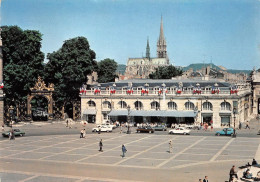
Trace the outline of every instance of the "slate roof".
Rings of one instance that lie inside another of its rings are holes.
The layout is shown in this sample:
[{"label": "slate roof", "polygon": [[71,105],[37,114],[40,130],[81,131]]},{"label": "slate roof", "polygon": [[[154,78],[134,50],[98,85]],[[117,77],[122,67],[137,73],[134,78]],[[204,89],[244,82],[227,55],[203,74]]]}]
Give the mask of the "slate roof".
[{"label": "slate roof", "polygon": [[215,87],[213,86],[217,83],[219,88],[228,88],[232,85],[231,84],[226,82],[222,82],[218,80],[212,80],[204,81],[206,80],[187,79],[182,80],[164,79],[134,79],[130,80],[122,80],[117,82],[101,83],[101,89],[105,89],[106,87],[110,87],[114,85],[115,84],[116,85],[115,87],[116,89],[120,89],[123,87],[128,87],[130,82],[131,83],[133,88],[140,87],[144,86],[146,83],[149,84],[149,88],[157,87],[163,85],[161,84],[165,84],[167,88],[168,87],[178,87],[180,82],[182,82],[184,88],[185,87],[197,87],[196,84],[199,83],[201,88],[206,87]]}]

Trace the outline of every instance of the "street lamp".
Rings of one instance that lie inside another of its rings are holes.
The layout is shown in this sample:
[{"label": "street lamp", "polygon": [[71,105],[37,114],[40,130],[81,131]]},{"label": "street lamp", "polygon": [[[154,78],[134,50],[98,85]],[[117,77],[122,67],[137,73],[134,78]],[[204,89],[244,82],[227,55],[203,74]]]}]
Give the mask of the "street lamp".
[{"label": "street lamp", "polygon": [[236,136],[236,131],[235,127],[236,115],[237,109],[235,108],[233,108],[234,122],[234,132],[232,136],[234,139]]},{"label": "street lamp", "polygon": [[128,104],[127,109],[128,113],[127,120],[128,123],[127,128],[128,126],[127,130],[127,134],[131,134],[130,127],[130,115],[129,117],[130,111],[130,107]]},{"label": "street lamp", "polygon": [[259,124],[260,118],[260,114],[258,114],[256,118],[258,121],[258,127],[259,133],[260,135],[260,130],[259,129],[260,125]]},{"label": "street lamp", "polygon": [[11,105],[9,109],[10,123],[9,124],[12,129],[12,123],[14,111],[14,107]]}]

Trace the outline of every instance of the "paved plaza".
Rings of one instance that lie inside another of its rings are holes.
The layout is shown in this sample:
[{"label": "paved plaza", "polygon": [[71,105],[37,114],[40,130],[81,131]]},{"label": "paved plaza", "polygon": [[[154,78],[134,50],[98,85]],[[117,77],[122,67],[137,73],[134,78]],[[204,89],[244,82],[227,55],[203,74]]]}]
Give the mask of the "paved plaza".
[{"label": "paved plaza", "polygon": [[[150,134],[132,134],[106,133],[98,134],[87,134],[86,139],[80,139],[78,135],[58,135],[40,136],[20,137],[10,141],[8,139],[0,141],[0,172],[1,182],[10,181],[32,182],[33,181],[60,181],[64,182],[69,181],[78,182],[101,181],[185,181],[198,181],[198,179],[208,175],[211,182],[219,182],[228,180],[228,176],[229,170],[233,164],[240,166],[251,160],[255,157],[259,158],[260,150],[260,138],[254,138],[238,137],[240,138],[205,136],[158,135]],[[123,143],[127,149],[126,158],[121,158],[121,147]],[[101,138],[103,139],[104,151],[100,153],[98,143]],[[173,143],[173,153],[168,152],[169,148],[168,143],[170,139]]]}]

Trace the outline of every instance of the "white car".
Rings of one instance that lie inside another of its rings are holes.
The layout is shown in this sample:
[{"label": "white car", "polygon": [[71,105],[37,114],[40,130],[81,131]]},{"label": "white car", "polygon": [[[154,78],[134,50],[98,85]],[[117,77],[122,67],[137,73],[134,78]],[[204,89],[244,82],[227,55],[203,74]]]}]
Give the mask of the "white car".
[{"label": "white car", "polygon": [[183,127],[179,127],[171,130],[169,130],[169,134],[181,134],[186,135],[190,134],[190,130],[186,129]]},{"label": "white car", "polygon": [[[101,132],[112,132],[112,128],[105,125],[102,125],[100,126]],[[96,127],[92,129],[92,132],[98,132],[99,131],[99,127]]]},{"label": "white car", "polygon": [[105,124],[101,124],[97,125],[97,127],[102,126],[106,126],[110,128],[115,129],[115,125],[114,125],[107,123]]}]

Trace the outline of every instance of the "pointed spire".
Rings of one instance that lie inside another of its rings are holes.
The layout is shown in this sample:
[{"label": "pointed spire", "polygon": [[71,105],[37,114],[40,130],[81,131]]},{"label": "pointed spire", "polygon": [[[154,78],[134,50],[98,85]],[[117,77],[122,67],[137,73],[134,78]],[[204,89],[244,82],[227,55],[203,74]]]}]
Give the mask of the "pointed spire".
[{"label": "pointed spire", "polygon": [[159,42],[162,43],[165,41],[163,29],[163,19],[161,14],[161,18],[160,31]]},{"label": "pointed spire", "polygon": [[167,48],[166,41],[164,36],[163,27],[163,19],[161,15],[160,33],[159,38],[157,44],[157,57],[160,58],[167,58]]},{"label": "pointed spire", "polygon": [[149,36],[147,39],[146,53],[146,58],[150,59],[148,58],[150,58],[150,53],[149,40]]}]

